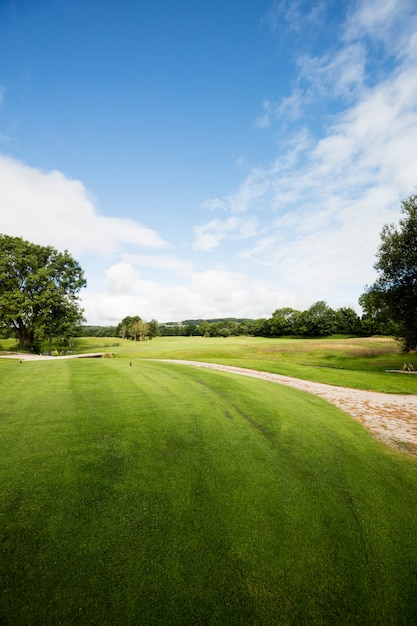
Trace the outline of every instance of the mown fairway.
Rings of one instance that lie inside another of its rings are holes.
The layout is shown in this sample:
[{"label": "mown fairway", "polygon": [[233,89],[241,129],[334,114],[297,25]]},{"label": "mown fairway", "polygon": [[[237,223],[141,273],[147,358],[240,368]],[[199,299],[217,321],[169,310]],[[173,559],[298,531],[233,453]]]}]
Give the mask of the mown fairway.
[{"label": "mown fairway", "polygon": [[394,452],[371,438],[358,423],[319,399],[276,384],[177,365],[121,358],[23,363],[0,360],[1,415],[0,450],[1,624],[335,624],[414,624],[417,613],[417,464],[414,458]]},{"label": "mown fairway", "polygon": [[127,358],[154,358],[187,359],[213,362],[261,370],[331,384],[355,388],[394,393],[417,393],[417,376],[411,376],[385,373],[390,369],[401,369],[405,362],[410,362],[417,371],[417,354],[402,354],[399,344],[394,339],[385,337],[358,338],[332,337],[310,339],[300,338],[279,338],[273,339],[243,336],[222,338],[182,337],[161,337],[151,341],[136,342],[114,338],[81,338],[76,340],[75,350],[80,351],[110,351]]}]

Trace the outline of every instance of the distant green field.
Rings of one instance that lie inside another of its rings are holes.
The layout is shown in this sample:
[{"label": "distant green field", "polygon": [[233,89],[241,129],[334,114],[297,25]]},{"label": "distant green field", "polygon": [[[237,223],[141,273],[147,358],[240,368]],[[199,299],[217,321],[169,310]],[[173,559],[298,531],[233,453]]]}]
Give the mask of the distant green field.
[{"label": "distant green field", "polygon": [[[183,366],[143,360],[138,357],[196,358],[241,364],[263,363],[275,368],[292,342],[248,339],[245,348],[240,341],[166,338],[138,345],[126,341],[116,348],[89,341],[79,348],[116,351],[119,358],[70,360],[23,363],[0,359],[0,542],[0,623],[5,625],[74,624],[204,624],[208,625],[325,624],[414,624],[417,616],[417,460],[393,451],[371,437],[361,425],[331,405],[311,395],[265,381]],[[315,354],[312,343],[305,367],[297,350],[287,359],[295,369],[312,371],[326,354],[323,344]],[[364,374],[385,375],[369,367]],[[360,355],[358,359],[380,358]]]},{"label": "distant green field", "polygon": [[417,375],[391,374],[384,371],[391,369],[401,369],[405,363],[411,363],[417,371],[417,354],[402,354],[398,342],[390,338],[379,337],[371,338],[356,338],[334,337],[319,339],[280,338],[274,339],[250,337],[207,338],[197,337],[162,337],[144,342],[136,342],[114,338],[103,339],[91,338],[76,339],[75,350],[82,351],[108,351],[120,356],[133,359],[142,358],[156,358],[187,359],[220,363],[261,370],[305,379],[348,387],[393,393],[417,393]]}]

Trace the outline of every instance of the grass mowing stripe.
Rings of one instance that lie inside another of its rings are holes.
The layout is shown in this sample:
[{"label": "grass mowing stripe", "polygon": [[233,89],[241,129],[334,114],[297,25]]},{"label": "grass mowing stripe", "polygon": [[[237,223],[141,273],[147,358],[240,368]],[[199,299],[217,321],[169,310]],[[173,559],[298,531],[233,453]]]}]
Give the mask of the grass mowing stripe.
[{"label": "grass mowing stripe", "polygon": [[315,397],[263,381],[169,364],[116,360],[0,364],[2,403],[6,409],[0,425],[1,445],[0,463],[2,556],[1,573],[3,584],[0,611],[1,623],[176,624],[209,624],[276,623],[277,615],[282,623],[410,623],[416,612],[416,462],[386,449],[340,411]]}]

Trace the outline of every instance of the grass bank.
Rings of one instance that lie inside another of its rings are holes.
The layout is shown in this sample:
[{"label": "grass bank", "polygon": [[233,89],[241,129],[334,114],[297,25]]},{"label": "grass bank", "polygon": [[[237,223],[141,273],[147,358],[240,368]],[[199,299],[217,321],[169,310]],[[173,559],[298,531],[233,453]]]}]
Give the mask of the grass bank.
[{"label": "grass bank", "polygon": [[393,452],[372,438],[359,424],[319,398],[263,381],[169,364],[118,358],[114,359],[32,362],[0,361],[1,422],[0,491],[1,582],[0,617],[1,624],[312,624],[374,624],[413,623],[417,614],[416,572],[417,466],[415,459]]}]

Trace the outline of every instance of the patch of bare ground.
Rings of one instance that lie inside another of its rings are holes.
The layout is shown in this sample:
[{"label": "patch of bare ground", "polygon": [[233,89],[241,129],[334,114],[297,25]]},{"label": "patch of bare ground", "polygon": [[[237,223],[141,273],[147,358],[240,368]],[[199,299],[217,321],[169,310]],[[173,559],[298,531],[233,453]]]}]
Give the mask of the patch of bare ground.
[{"label": "patch of bare ground", "polygon": [[360,422],[377,438],[394,448],[417,456],[417,395],[388,394],[341,387],[299,379],[271,373],[231,366],[193,361],[164,359],[163,361],[196,366],[254,377],[289,386],[318,396],[333,404]]}]

